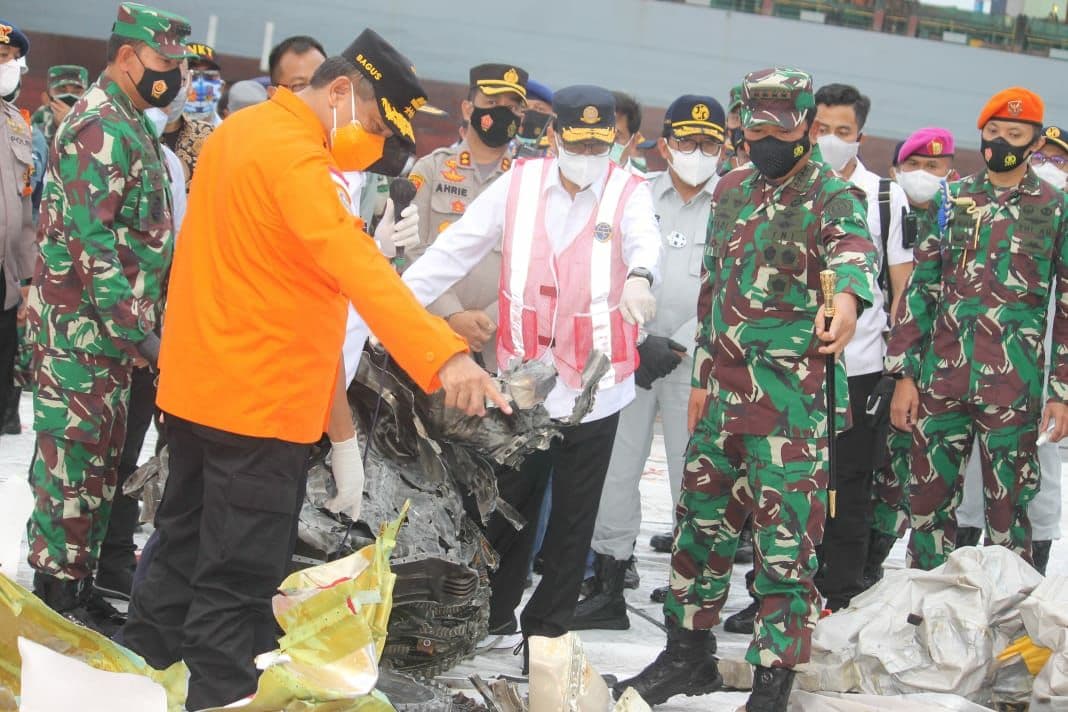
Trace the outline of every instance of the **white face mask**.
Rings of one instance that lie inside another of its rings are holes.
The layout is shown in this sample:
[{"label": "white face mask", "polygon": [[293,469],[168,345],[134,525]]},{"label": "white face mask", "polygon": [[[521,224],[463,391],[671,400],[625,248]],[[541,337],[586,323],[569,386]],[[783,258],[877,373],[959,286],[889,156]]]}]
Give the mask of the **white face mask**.
[{"label": "white face mask", "polygon": [[18,88],[22,73],[20,64],[16,59],[0,64],[0,97],[6,96],[12,93]]},{"label": "white face mask", "polygon": [[151,107],[145,110],[145,116],[154,126],[157,138],[162,136],[168,119],[167,114],[164,110],[156,107]]},{"label": "white face mask", "polygon": [[720,156],[706,156],[699,148],[689,155],[668,147],[671,169],[682,182],[693,187],[701,186],[716,174]]},{"label": "white face mask", "polygon": [[859,142],[848,143],[832,134],[822,135],[817,139],[822,156],[834,171],[841,172],[851,161],[857,157],[859,149]]},{"label": "white face mask", "polygon": [[558,143],[557,152],[557,158],[560,171],[566,179],[577,185],[580,189],[584,189],[601,177],[607,171],[610,160],[609,154],[599,156],[585,155],[574,155],[567,153]]},{"label": "white face mask", "polygon": [[939,190],[942,182],[946,180],[946,176],[939,177],[921,169],[906,171],[898,169],[897,174],[897,181],[912,203],[920,204],[929,202]]},{"label": "white face mask", "polygon": [[1068,186],[1068,175],[1059,168],[1049,163],[1044,163],[1040,165],[1032,167],[1036,174],[1044,181],[1056,188],[1063,190]]}]

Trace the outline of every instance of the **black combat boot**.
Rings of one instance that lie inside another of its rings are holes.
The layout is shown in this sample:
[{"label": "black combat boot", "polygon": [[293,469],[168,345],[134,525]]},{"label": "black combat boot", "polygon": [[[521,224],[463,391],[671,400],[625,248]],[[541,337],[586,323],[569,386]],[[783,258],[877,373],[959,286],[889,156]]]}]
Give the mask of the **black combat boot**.
[{"label": "black combat boot", "polygon": [[655,551],[661,553],[671,553],[673,548],[674,536],[672,532],[657,534],[652,536],[649,543],[651,548]]},{"label": "black combat boot", "polygon": [[650,601],[652,602],[661,604],[665,602],[670,594],[670,586],[665,585],[665,586],[658,587],[653,589],[650,594]]},{"label": "black combat boot", "polygon": [[739,534],[739,541],[733,563],[750,564],[754,561],[754,548],[751,524],[751,520],[747,520],[746,524]]},{"label": "black combat boot", "polygon": [[573,621],[570,626],[570,630],[588,630],[593,629],[616,630],[627,630],[630,626],[625,600],[623,594],[625,573],[629,564],[628,560],[618,560],[608,555],[596,554],[594,561],[595,576],[597,587],[593,594],[576,605]]},{"label": "black combat boot", "polygon": [[637,569],[636,557],[632,556],[628,560],[624,575],[624,588],[633,590],[638,588],[640,585],[640,576]]},{"label": "black combat boot", "polygon": [[867,556],[863,572],[863,582],[865,590],[881,580],[883,576],[883,564],[897,541],[896,537],[879,532],[874,529],[870,531]]},{"label": "black combat boot", "polygon": [[752,692],[745,708],[746,712],[786,712],[795,676],[795,670],[786,668],[768,668],[759,666],[755,668]]},{"label": "black combat boot", "polygon": [[1052,540],[1037,540],[1032,542],[1032,556],[1035,569],[1044,576],[1046,575],[1046,570],[1050,555]]},{"label": "black combat boot", "polygon": [[617,700],[629,687],[633,687],[647,704],[654,706],[663,703],[675,695],[697,696],[714,692],[722,688],[723,680],[718,670],[717,659],[708,652],[709,638],[715,638],[709,630],[685,630],[669,619],[667,630],[667,644],[656,660],[635,677],[617,683],[612,689]]},{"label": "black combat boot", "polygon": [[978,546],[982,535],[982,529],[974,527],[958,527],[955,542],[955,549],[971,546]]},{"label": "black combat boot", "polygon": [[18,407],[22,389],[19,387],[12,387],[9,395],[9,399],[6,412],[0,415],[0,434],[15,435],[21,434],[22,430]]},{"label": "black combat boot", "polygon": [[759,611],[760,604],[754,593],[753,588],[755,577],[755,571],[751,568],[745,575],[746,588],[752,600],[751,604],[742,610],[724,620],[723,627],[726,632],[751,635],[754,630],[756,617]]},{"label": "black combat boot", "polygon": [[52,609],[69,620],[93,630],[109,638],[117,632],[125,622],[126,617],[109,604],[99,594],[94,595],[91,577],[78,580],[63,579],[41,572],[34,572],[34,593]]}]

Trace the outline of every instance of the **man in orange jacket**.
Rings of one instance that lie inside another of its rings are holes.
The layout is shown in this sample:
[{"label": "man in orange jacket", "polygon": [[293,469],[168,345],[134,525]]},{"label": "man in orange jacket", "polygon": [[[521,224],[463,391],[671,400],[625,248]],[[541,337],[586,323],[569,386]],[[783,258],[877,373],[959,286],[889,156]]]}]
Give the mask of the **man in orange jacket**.
[{"label": "man in orange jacket", "polygon": [[507,403],[446,323],[423,310],[349,212],[342,171],[365,170],[381,158],[386,137],[414,149],[411,119],[427,99],[408,61],[373,31],[366,30],[340,56],[326,60],[299,95],[280,88],[269,101],[231,116],[208,139],[201,154],[174,262],[160,359],[159,406],[165,414],[170,448],[170,480],[156,519],[161,544],[144,582],[135,589],[123,641],[158,669],[184,658],[190,671],[188,709],[222,706],[255,692],[257,680],[253,657],[275,647],[270,598],[285,575],[303,495],[308,451],[330,422],[337,488],[358,506],[363,476],[342,385],[341,349],[349,300],[398,362],[424,391],[444,387],[448,404],[471,414],[483,414],[487,397],[510,413]]}]

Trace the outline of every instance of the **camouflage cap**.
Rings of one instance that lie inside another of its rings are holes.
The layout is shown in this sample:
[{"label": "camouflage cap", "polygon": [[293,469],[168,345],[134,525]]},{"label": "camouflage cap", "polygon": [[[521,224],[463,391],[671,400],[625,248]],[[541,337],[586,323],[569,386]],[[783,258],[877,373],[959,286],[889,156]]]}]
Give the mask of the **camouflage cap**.
[{"label": "camouflage cap", "polygon": [[776,67],[748,73],[743,83],[742,102],[740,116],[743,127],[749,128],[764,124],[773,124],[791,130],[802,124],[809,110],[815,107],[812,77],[801,69],[786,67]]},{"label": "camouflage cap", "polygon": [[48,68],[47,79],[47,86],[50,91],[59,86],[70,84],[77,84],[84,89],[88,88],[89,84],[89,74],[87,68],[77,65],[56,65]]},{"label": "camouflage cap", "polygon": [[185,18],[175,14],[133,2],[122,2],[119,7],[117,19],[112,28],[112,34],[133,40],[141,41],[161,54],[171,59],[196,58],[185,45],[185,40],[191,30],[190,24]]},{"label": "camouflage cap", "polygon": [[743,87],[742,84],[734,85],[730,90],[727,111],[729,113],[740,109],[742,104]]}]

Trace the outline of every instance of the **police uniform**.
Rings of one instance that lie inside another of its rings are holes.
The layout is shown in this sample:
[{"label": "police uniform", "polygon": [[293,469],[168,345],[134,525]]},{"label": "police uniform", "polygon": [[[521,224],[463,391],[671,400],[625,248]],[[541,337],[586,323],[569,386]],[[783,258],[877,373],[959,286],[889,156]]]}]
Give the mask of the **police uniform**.
[{"label": "police uniform", "polygon": [[[410,260],[417,260],[440,233],[464,214],[470,204],[489,185],[511,168],[512,158],[507,144],[501,146],[499,156],[490,167],[475,165],[467,138],[455,145],[437,149],[418,161],[408,177],[417,187],[416,203],[420,216],[420,246],[407,252]],[[500,260],[500,250],[496,247],[466,276],[427,308],[431,313],[445,317],[470,309],[483,310],[495,324]],[[482,64],[470,70],[470,87],[491,96],[512,92],[525,100],[527,71],[512,65],[500,64]],[[497,371],[493,348],[482,351],[483,364],[492,372]],[[475,130],[468,127],[468,136]]]},{"label": "police uniform", "polygon": [[562,89],[553,95],[559,137],[566,142],[595,142],[605,149],[587,186],[572,195],[563,184],[557,158],[525,159],[490,186],[403,277],[422,302],[430,303],[499,246],[501,250],[499,325],[496,342],[498,364],[535,360],[553,364],[559,376],[544,405],[553,418],[570,417],[581,388],[581,373],[593,347],[609,355],[612,365],[601,384],[592,410],[580,424],[563,428],[563,437],[527,459],[519,470],[498,475],[499,494],[530,523],[518,533],[497,514],[490,520],[488,538],[502,560],[492,579],[491,624],[502,632],[515,632],[514,612],[522,597],[537,517],[551,468],[552,472],[552,509],[542,550],[545,566],[541,581],[521,615],[522,634],[558,637],[570,629],[620,410],[634,398],[637,327],[622,320],[620,288],[637,272],[655,276],[659,261],[660,239],[647,183],[610,162],[607,151],[614,139],[614,100],[611,93],[598,87],[578,86]]},{"label": "police uniform", "polygon": [[[719,176],[708,178],[693,197],[685,202],[675,186],[676,178],[669,168],[650,182],[661,238],[661,272],[664,280],[656,286],[657,314],[643,327],[648,336],[640,349],[653,345],[648,339],[660,339],[665,348],[671,348],[667,339],[674,341],[680,355],[678,365],[666,375],[652,381],[651,387],[638,387],[635,400],[622,411],[592,541],[600,593],[614,597],[617,624],[627,617],[622,598],[622,569],[632,554],[642,517],[639,484],[652,443],[654,425],[659,415],[664,435],[672,501],[677,501],[681,488],[685,451],[689,436],[687,414],[697,321],[696,307],[713,191]],[[724,137],[724,110],[712,97],[686,95],[674,101],[665,115],[662,135],[679,139],[706,135],[722,145]],[[605,599],[580,603],[575,622],[601,627],[594,609],[612,605]]]},{"label": "police uniform", "polygon": [[[0,418],[6,413],[13,380],[13,372],[18,341],[17,330],[17,313],[21,298],[21,282],[32,275],[33,235],[31,196],[35,180],[31,128],[15,104],[0,99],[0,321]],[[0,20],[0,42],[18,47],[23,58],[29,53],[29,41],[17,27]]]},{"label": "police uniform", "polygon": [[[154,358],[159,342],[154,332],[162,307],[163,283],[173,249],[171,198],[160,151],[150,121],[134,107],[132,100],[105,72],[75,105],[56,136],[45,191],[37,261],[30,298],[28,331],[34,341],[34,424],[38,441],[30,478],[37,503],[28,525],[29,563],[35,570],[35,591],[56,610],[67,611],[94,605],[89,589],[108,522],[116,484],[118,460],[124,437],[131,372],[134,358]],[[112,34],[144,43],[173,60],[187,56],[181,41],[190,28],[185,18],[134,3],[122,3]],[[87,619],[106,630],[116,622],[113,613]],[[153,89],[169,90],[162,77]],[[105,137],[123,135],[124,141],[107,142]]]},{"label": "police uniform", "polygon": [[[617,693],[631,685],[652,705],[678,694],[705,694],[723,685],[707,646],[727,596],[739,532],[751,512],[756,571],[752,589],[761,602],[746,660],[757,668],[750,702],[754,709],[785,711],[795,667],[809,659],[812,632],[820,612],[813,579],[826,510],[828,470],[827,379],[836,378],[838,429],[849,428],[845,367],[839,359],[830,374],[812,328],[821,308],[819,271],[834,270],[837,292],[854,296],[863,308],[871,307],[875,251],[868,234],[861,191],[835,176],[827,165],[806,155],[806,138],[771,144],[791,152],[795,173],[780,182],[768,178],[755,166],[729,172],[716,187],[697,312],[699,323],[692,386],[707,391],[703,414],[689,443],[672,553],[670,591],[663,608],[668,630],[668,648],[636,678],[618,684]],[[815,105],[810,75],[796,68],[773,68],[748,74],[743,85],[742,123],[748,128],[770,123],[789,131],[802,127]],[[776,169],[786,161],[777,153]]]},{"label": "police uniform", "polygon": [[[1028,166],[1017,186],[996,188],[989,173],[1016,170],[1022,158],[997,142],[984,146],[986,169],[940,190],[922,219],[914,270],[891,331],[887,360],[888,371],[913,379],[919,394],[918,421],[912,426],[909,564],[927,570],[942,564],[956,546],[956,510],[961,498],[961,465],[976,439],[979,443],[988,541],[1008,547],[1031,562],[1031,526],[1027,511],[1040,483],[1035,439],[1045,403],[1068,403],[1068,295],[1060,281],[1068,266],[1068,196],[1044,182]],[[981,131],[991,119],[1041,127],[1043,104],[1038,95],[1016,86],[995,95],[982,110],[977,125]],[[1051,353],[1047,354],[1043,345],[1050,299],[1056,300]],[[1047,358],[1051,367],[1047,384],[1043,376]]]},{"label": "police uniform", "polygon": [[[72,84],[80,86],[83,92],[89,87],[89,74],[86,68],[76,65],[56,65],[48,68],[47,79],[48,96],[72,106],[80,94],[62,94],[54,93],[59,87]],[[49,144],[54,137],[58,126],[53,110],[49,104],[43,104],[33,114],[31,118],[32,125],[40,130]]]}]

